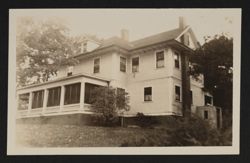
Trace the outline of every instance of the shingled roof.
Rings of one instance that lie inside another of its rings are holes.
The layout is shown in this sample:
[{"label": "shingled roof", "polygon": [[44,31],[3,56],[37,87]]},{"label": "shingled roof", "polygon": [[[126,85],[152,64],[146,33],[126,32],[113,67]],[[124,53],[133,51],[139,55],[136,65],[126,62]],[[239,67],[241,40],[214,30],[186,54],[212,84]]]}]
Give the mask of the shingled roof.
[{"label": "shingled roof", "polygon": [[[96,49],[94,51],[98,50],[115,45],[127,50],[131,50],[147,46],[162,42],[172,40],[177,38],[177,37],[184,31],[178,28],[177,28],[172,30],[164,32],[149,36],[144,38],[129,42],[117,36],[109,38],[103,41],[100,46]],[[80,54],[76,56],[83,55],[84,54]]]}]

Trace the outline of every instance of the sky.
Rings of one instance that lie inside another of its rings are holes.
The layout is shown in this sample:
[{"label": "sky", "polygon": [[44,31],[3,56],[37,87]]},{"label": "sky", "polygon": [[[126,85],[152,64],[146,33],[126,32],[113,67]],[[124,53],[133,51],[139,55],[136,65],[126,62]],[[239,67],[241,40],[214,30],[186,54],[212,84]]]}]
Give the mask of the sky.
[{"label": "sky", "polygon": [[120,36],[121,29],[127,29],[129,32],[129,40],[131,41],[155,34],[173,29],[178,27],[179,16],[184,16],[188,25],[190,25],[194,32],[198,40],[201,44],[204,43],[203,36],[213,36],[217,34],[226,33],[230,36],[233,37],[235,25],[239,18],[235,15],[235,9],[27,9],[23,9],[16,12],[18,16],[31,16],[38,20],[40,19],[55,18],[63,22],[68,26],[73,36],[80,35],[85,33],[95,35],[100,38],[104,38],[105,39],[114,36]]}]

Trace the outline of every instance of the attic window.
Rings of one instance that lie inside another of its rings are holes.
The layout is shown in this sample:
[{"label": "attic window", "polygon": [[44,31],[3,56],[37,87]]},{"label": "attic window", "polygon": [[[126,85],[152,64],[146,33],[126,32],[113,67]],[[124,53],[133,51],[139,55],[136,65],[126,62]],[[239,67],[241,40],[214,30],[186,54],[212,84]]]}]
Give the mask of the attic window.
[{"label": "attic window", "polygon": [[205,95],[205,105],[212,105],[212,97],[207,95]]}]

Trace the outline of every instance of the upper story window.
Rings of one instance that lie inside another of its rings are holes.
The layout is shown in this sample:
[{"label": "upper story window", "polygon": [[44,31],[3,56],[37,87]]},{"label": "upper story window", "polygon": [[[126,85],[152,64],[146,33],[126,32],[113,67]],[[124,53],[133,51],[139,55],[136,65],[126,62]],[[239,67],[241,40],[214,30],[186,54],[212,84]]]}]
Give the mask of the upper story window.
[{"label": "upper story window", "polygon": [[95,60],[94,58],[94,73],[99,73],[100,71],[100,58],[96,58]]},{"label": "upper story window", "polygon": [[181,94],[180,87],[179,86],[175,86],[175,99],[176,101],[180,101],[181,99]]},{"label": "upper story window", "polygon": [[67,76],[72,76],[73,72],[73,68],[75,68],[73,66],[69,66],[68,69]]},{"label": "upper story window", "polygon": [[205,105],[212,105],[212,97],[207,95],[205,95],[205,99],[204,102],[205,100]]},{"label": "upper story window", "polygon": [[48,90],[49,94],[48,92],[48,100],[47,104],[48,108],[50,106],[58,106],[60,105],[60,101],[61,87],[55,87],[57,88],[52,88]]},{"label": "upper story window", "polygon": [[124,57],[120,57],[120,71],[122,72],[126,72],[126,58]]},{"label": "upper story window", "polygon": [[145,87],[144,90],[144,101],[152,101],[152,87]]},{"label": "upper story window", "polygon": [[139,57],[134,57],[136,58],[132,58],[132,72],[139,72]]},{"label": "upper story window", "polygon": [[179,53],[175,52],[174,53],[174,60],[175,68],[178,68],[179,70],[180,66],[180,57]]},{"label": "upper story window", "polygon": [[156,52],[156,68],[159,68],[164,67],[164,51],[158,51],[160,52]]},{"label": "upper story window", "polygon": [[81,83],[75,83],[77,84],[66,85],[65,88],[65,98],[64,103],[65,105],[69,104],[73,104],[81,102],[80,101],[80,95]]},{"label": "upper story window", "polygon": [[32,109],[36,108],[40,108],[43,107],[43,102],[44,94],[44,90],[39,91],[33,92],[32,105]]}]

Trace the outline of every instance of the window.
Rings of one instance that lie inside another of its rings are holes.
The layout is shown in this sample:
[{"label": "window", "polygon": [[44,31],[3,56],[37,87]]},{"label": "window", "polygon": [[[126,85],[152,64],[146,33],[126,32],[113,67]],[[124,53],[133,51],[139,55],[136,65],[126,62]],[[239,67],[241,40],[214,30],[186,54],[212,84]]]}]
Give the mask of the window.
[{"label": "window", "polygon": [[48,90],[48,98],[47,105],[48,107],[52,106],[56,106],[60,105],[60,101],[61,87],[55,87],[57,88],[52,88]]},{"label": "window", "polygon": [[73,104],[81,102],[80,101],[80,95],[81,83],[75,83],[77,84],[67,85],[65,87],[65,98],[64,103],[65,105],[69,104]]},{"label": "window", "polygon": [[126,72],[126,58],[122,57],[120,57],[120,71],[122,72]]},{"label": "window", "polygon": [[152,87],[147,87],[145,88],[144,89],[144,101],[152,101]]},{"label": "window", "polygon": [[19,95],[18,108],[18,110],[27,110],[28,109],[29,99],[29,93],[25,93],[27,94],[23,94]]},{"label": "window", "polygon": [[159,68],[164,67],[164,51],[158,51],[160,52],[156,52],[156,68]]},{"label": "window", "polygon": [[178,53],[176,52],[174,52],[174,58],[175,68],[178,68],[179,70],[180,66],[180,57]]},{"label": "window", "polygon": [[193,93],[191,89],[190,92],[190,104],[193,104]]},{"label": "window", "polygon": [[94,58],[94,73],[99,73],[100,71],[100,58],[96,58],[95,60]]},{"label": "window", "polygon": [[68,69],[67,76],[72,76],[73,72],[73,68],[75,68],[73,66],[69,66]]},{"label": "window", "polygon": [[181,97],[180,91],[180,87],[179,86],[175,86],[175,99],[176,101],[180,101]]},{"label": "window", "polygon": [[92,84],[88,83],[85,83],[85,90],[84,103],[89,104],[93,103],[92,102],[91,97],[92,99],[92,93],[94,89],[100,87],[99,85]]},{"label": "window", "polygon": [[132,72],[139,72],[139,57],[135,57],[137,58],[132,58]]},{"label": "window", "polygon": [[208,111],[206,109],[204,112],[204,119],[208,119]]},{"label": "window", "polygon": [[205,95],[205,105],[212,105],[212,97],[207,95]]},{"label": "window", "polygon": [[33,92],[32,105],[32,109],[36,108],[40,108],[44,106],[43,105],[44,91],[42,90],[40,91]]}]

